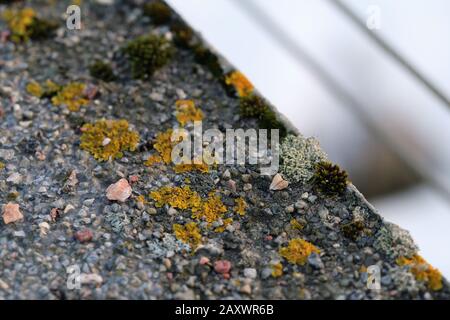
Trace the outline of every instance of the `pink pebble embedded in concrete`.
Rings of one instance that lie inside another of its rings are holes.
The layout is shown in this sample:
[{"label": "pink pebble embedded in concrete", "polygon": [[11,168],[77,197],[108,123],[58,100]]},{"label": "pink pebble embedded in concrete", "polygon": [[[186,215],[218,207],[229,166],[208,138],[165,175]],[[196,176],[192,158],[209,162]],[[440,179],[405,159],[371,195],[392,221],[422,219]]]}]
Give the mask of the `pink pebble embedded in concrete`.
[{"label": "pink pebble embedded in concrete", "polygon": [[106,191],[106,195],[109,200],[124,202],[130,197],[132,193],[132,189],[127,180],[123,178],[116,182],[116,183],[109,186]]},{"label": "pink pebble embedded in concrete", "polygon": [[11,202],[3,206],[3,220],[5,224],[7,224],[15,222],[23,219],[23,215],[20,210],[18,204],[15,204]]},{"label": "pink pebble embedded in concrete", "polygon": [[84,230],[80,230],[75,233],[75,237],[80,243],[84,243],[89,242],[93,239],[93,233],[91,230],[87,229],[82,229]]},{"label": "pink pebble embedded in concrete", "polygon": [[136,183],[139,181],[139,176],[137,175],[131,175],[129,178],[129,180],[131,184]]},{"label": "pink pebble embedded in concrete", "polygon": [[209,264],[210,261],[209,258],[203,256],[203,257],[200,258],[199,263],[201,265]]},{"label": "pink pebble embedded in concrete", "polygon": [[217,273],[224,274],[228,274],[231,268],[231,262],[227,260],[217,260],[214,265],[214,269]]}]

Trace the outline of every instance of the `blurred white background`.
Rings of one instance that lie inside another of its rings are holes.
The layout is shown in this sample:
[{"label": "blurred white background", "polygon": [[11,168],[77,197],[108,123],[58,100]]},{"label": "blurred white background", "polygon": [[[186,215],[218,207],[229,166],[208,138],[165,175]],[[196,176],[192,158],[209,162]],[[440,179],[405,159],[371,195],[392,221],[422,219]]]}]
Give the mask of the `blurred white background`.
[{"label": "blurred white background", "polygon": [[258,89],[305,135],[316,136],[332,160],[348,170],[353,182],[379,210],[382,216],[410,231],[425,258],[450,278],[450,160],[450,110],[448,103],[450,92],[450,18],[450,0],[346,0],[342,1],[364,22],[377,28],[371,31],[386,41],[417,70],[427,78],[447,99],[447,104],[435,95],[371,39],[329,0],[167,0],[170,4],[220,52],[248,76]]}]

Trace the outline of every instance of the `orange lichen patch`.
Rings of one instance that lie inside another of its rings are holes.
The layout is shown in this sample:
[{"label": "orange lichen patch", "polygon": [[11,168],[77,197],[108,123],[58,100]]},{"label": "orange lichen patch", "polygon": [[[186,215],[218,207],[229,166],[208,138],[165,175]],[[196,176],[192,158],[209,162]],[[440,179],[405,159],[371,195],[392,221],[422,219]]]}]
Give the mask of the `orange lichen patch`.
[{"label": "orange lichen patch", "polygon": [[156,191],[151,192],[150,195],[151,198],[156,201],[156,206],[161,207],[167,204],[174,208],[184,210],[188,209],[195,210],[199,210],[202,205],[202,201],[200,197],[197,192],[191,190],[189,186],[179,187],[171,187],[165,186]]},{"label": "orange lichen patch", "polygon": [[442,275],[439,270],[433,267],[429,264],[419,255],[415,255],[411,258],[403,257],[398,258],[396,262],[398,265],[403,266],[405,265],[410,267],[410,272],[415,276],[416,280],[425,282],[430,290],[436,291],[442,289]]},{"label": "orange lichen patch", "polygon": [[32,24],[34,19],[36,16],[36,12],[31,8],[25,8],[19,11],[13,10],[5,10],[2,16],[6,22],[11,33],[11,39],[15,42],[27,41],[30,36],[29,32],[29,28]]},{"label": "orange lichen patch", "polygon": [[304,265],[306,262],[310,254],[314,253],[320,253],[320,250],[312,244],[302,239],[297,238],[290,241],[287,247],[284,247],[279,250],[280,255],[284,258],[289,262],[293,264]]},{"label": "orange lichen patch", "polygon": [[181,173],[194,171],[198,171],[202,173],[208,173],[209,171],[209,167],[207,164],[203,163],[199,164],[184,164],[176,165],[174,168],[175,172],[177,173]]},{"label": "orange lichen patch", "polygon": [[74,112],[79,111],[81,106],[85,106],[89,103],[89,99],[85,98],[85,93],[86,85],[82,83],[73,82],[68,84],[61,89],[52,99],[53,105],[57,106],[66,105],[70,111]]},{"label": "orange lichen patch", "polygon": [[254,87],[252,83],[246,78],[244,74],[239,71],[235,71],[230,73],[230,74],[226,76],[225,81],[227,85],[232,85],[235,89],[239,97],[244,97],[249,95],[254,91]]},{"label": "orange lichen patch", "polygon": [[275,278],[277,278],[283,275],[283,264],[282,266],[281,262],[279,262],[272,265],[272,276]]},{"label": "orange lichen patch", "polygon": [[192,218],[206,221],[210,224],[222,217],[225,212],[228,212],[226,207],[219,196],[211,192],[208,197],[202,204],[200,208],[193,208],[192,213],[193,211]]},{"label": "orange lichen patch", "polygon": [[215,232],[220,233],[224,232],[226,230],[227,226],[233,223],[233,219],[232,218],[228,218],[223,220],[223,225],[214,229]]},{"label": "orange lichen patch", "polygon": [[93,124],[86,124],[81,128],[82,132],[80,148],[91,153],[96,160],[103,161],[120,158],[123,156],[123,151],[134,151],[138,145],[139,139],[139,134],[129,128],[129,123],[125,120],[101,120]]},{"label": "orange lichen patch", "polygon": [[181,126],[183,126],[187,123],[190,122],[199,121],[203,120],[204,116],[202,111],[198,108],[195,105],[194,101],[192,100],[178,100],[176,103],[176,117]]},{"label": "orange lichen patch", "polygon": [[304,225],[303,225],[295,219],[292,219],[290,222],[291,228],[295,230],[302,230],[304,227]]},{"label": "orange lichen patch", "polygon": [[238,197],[240,198],[235,199],[235,207],[233,208],[235,212],[239,214],[240,216],[244,216],[246,212],[246,210],[248,206],[245,200],[242,197]]},{"label": "orange lichen patch", "polygon": [[185,243],[190,245],[192,249],[195,249],[200,243],[201,245],[201,235],[198,227],[196,223],[194,222],[190,222],[185,225],[185,226],[177,224],[173,224],[173,230],[177,239]]}]

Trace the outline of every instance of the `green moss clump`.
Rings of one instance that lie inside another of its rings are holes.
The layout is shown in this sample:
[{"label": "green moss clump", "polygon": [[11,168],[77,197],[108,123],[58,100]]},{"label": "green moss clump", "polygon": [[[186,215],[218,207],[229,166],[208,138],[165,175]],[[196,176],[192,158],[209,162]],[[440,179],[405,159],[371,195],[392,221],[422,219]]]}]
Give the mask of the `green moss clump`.
[{"label": "green moss clump", "polygon": [[82,133],[80,147],[93,155],[96,160],[101,161],[106,161],[110,159],[114,160],[122,157],[124,151],[134,151],[138,145],[139,139],[139,134],[136,132],[129,129],[129,123],[125,120],[101,120],[93,124],[85,124],[81,129]]},{"label": "green moss clump", "polygon": [[149,3],[146,3],[143,8],[144,15],[149,16],[154,24],[157,25],[163,25],[169,23],[171,19],[172,13],[171,9],[170,8],[166,3],[162,1],[157,0]]},{"label": "green moss clump", "polygon": [[314,180],[315,184],[320,191],[326,194],[331,195],[338,195],[343,194],[346,189],[348,182],[348,175],[346,171],[342,170],[338,166],[326,161],[322,161],[317,164],[314,176]]},{"label": "green moss clump", "polygon": [[224,71],[222,67],[216,54],[215,54],[210,50],[201,45],[198,45],[194,50],[195,58],[198,63],[207,67],[214,76],[224,82]]},{"label": "green moss clump", "polygon": [[89,66],[89,71],[92,77],[108,82],[115,80],[115,76],[112,69],[111,65],[108,63],[103,62],[103,61],[98,60],[93,63],[93,64]]},{"label": "green moss clump", "polygon": [[74,113],[69,113],[71,114],[67,115],[67,119],[69,123],[69,124],[73,129],[78,130],[86,123],[86,121],[83,117],[78,114]]},{"label": "green moss clump", "polygon": [[55,32],[58,27],[58,23],[54,21],[50,20],[43,19],[36,17],[35,17],[29,27],[30,38],[34,40],[41,40],[53,37]]},{"label": "green moss clump", "polygon": [[341,228],[342,233],[343,231],[344,236],[354,241],[360,236],[364,229],[364,222],[361,220],[355,220],[347,224],[342,225]]},{"label": "green moss clump", "polygon": [[243,117],[252,118],[256,118],[260,119],[266,113],[269,108],[267,104],[263,99],[256,95],[252,94],[252,95],[240,99],[240,113]]},{"label": "green moss clump", "polygon": [[254,118],[258,119],[261,128],[270,129],[279,129],[280,137],[285,137],[287,133],[287,129],[286,128],[281,121],[279,121],[275,113],[269,106],[264,99],[255,94],[251,94],[248,96],[242,97],[240,100],[240,112],[243,117],[250,118]]},{"label": "green moss clump", "polygon": [[169,42],[164,37],[153,35],[145,35],[130,41],[123,49],[127,55],[131,64],[133,77],[139,79],[146,79],[152,76],[155,71],[168,63],[173,54],[173,48]]},{"label": "green moss clump", "polygon": [[184,23],[180,21],[178,21],[171,24],[171,30],[174,36],[173,40],[175,44],[176,45],[182,48],[190,48],[190,43],[192,39],[194,34],[192,29]]},{"label": "green moss clump", "polygon": [[217,55],[209,49],[201,45],[197,45],[192,48],[195,58],[196,62],[206,67],[219,82],[224,89],[227,95],[231,97],[235,97],[235,91],[234,87],[227,84],[225,72],[224,71]]}]

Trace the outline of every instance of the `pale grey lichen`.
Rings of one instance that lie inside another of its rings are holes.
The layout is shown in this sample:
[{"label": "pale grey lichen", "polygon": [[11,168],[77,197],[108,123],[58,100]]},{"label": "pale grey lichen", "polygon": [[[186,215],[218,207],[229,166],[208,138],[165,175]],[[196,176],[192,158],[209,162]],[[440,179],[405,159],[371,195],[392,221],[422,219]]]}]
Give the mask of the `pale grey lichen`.
[{"label": "pale grey lichen", "polygon": [[305,183],[313,177],[315,169],[317,163],[327,160],[327,156],[321,149],[318,141],[312,137],[306,138],[301,135],[296,136],[294,135],[289,135],[281,142],[280,153],[281,160],[280,171],[288,180],[295,182],[300,182]]},{"label": "pale grey lichen", "polygon": [[114,232],[119,233],[128,225],[130,224],[130,220],[125,212],[109,212],[106,216],[106,221],[110,223],[111,227]]},{"label": "pale grey lichen", "polygon": [[189,252],[191,251],[189,244],[186,244],[181,241],[177,240],[173,235],[166,233],[161,240],[157,240],[147,241],[147,245],[149,249],[150,255],[154,258],[161,258],[170,257],[176,253]]},{"label": "pale grey lichen", "polygon": [[385,221],[385,226],[381,227],[375,236],[374,248],[384,253],[391,258],[396,259],[400,257],[407,257],[409,258],[416,254],[418,250],[418,248],[408,231],[402,229],[396,225]]}]

